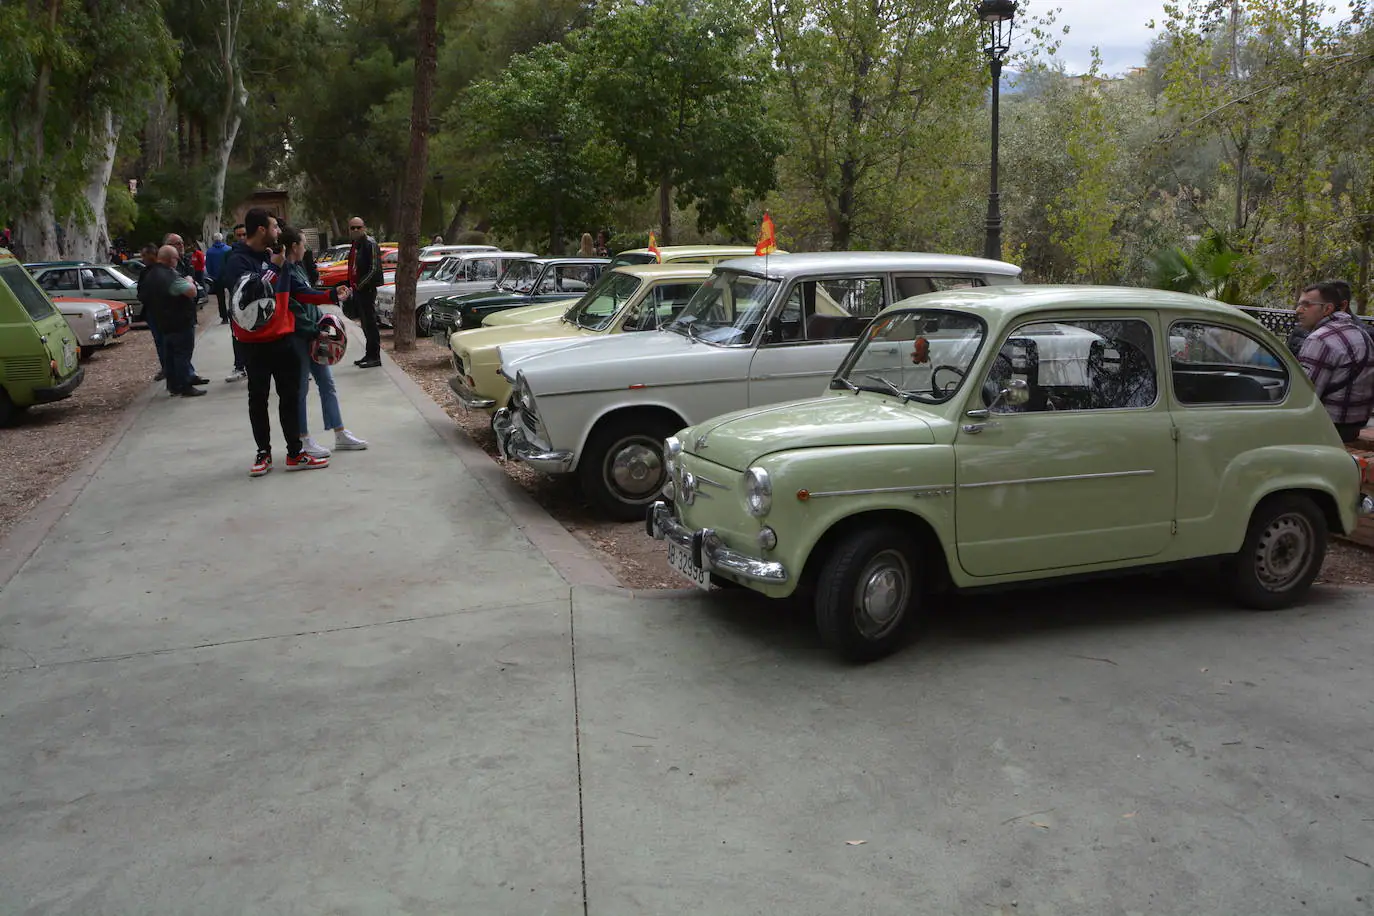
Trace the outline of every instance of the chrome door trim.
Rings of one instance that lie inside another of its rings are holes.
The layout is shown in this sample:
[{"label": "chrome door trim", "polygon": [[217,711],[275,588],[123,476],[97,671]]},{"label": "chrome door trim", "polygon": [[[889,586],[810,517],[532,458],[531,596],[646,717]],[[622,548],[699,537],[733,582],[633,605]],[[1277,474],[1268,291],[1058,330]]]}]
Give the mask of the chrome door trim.
[{"label": "chrome door trim", "polygon": [[809,499],[828,497],[899,493],[909,492],[915,494],[950,495],[953,488],[946,485],[923,485],[919,486],[907,486],[880,488],[867,488],[847,490],[825,491],[809,491]]},{"label": "chrome door trim", "polygon": [[1016,479],[960,484],[959,489],[985,488],[989,487],[1054,482],[1063,482],[1081,480],[1106,479],[1151,476],[1155,474],[1155,470],[1144,469],[1140,470],[1045,477]]}]

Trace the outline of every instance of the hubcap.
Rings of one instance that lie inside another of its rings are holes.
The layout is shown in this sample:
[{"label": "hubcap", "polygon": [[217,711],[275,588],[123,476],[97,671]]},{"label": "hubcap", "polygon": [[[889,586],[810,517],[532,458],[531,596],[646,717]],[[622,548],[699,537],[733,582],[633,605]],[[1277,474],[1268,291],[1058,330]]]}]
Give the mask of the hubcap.
[{"label": "hubcap", "polygon": [[431,319],[429,305],[422,306],[417,314],[417,325],[421,333],[428,335],[431,331]]},{"label": "hubcap", "polygon": [[641,501],[656,494],[663,484],[663,459],[658,449],[645,439],[635,438],[620,441],[609,453],[606,470],[606,481],[609,488],[617,497],[629,502]]},{"label": "hubcap", "polygon": [[878,639],[890,633],[901,621],[911,597],[911,573],[905,557],[897,551],[888,550],[880,553],[870,560],[859,577],[855,595],[854,610],[857,627],[866,639]]},{"label": "hubcap", "polygon": [[1277,592],[1286,590],[1302,575],[1310,561],[1315,539],[1311,526],[1307,518],[1299,513],[1287,513],[1273,520],[1258,541],[1255,557],[1257,578],[1266,589]]}]

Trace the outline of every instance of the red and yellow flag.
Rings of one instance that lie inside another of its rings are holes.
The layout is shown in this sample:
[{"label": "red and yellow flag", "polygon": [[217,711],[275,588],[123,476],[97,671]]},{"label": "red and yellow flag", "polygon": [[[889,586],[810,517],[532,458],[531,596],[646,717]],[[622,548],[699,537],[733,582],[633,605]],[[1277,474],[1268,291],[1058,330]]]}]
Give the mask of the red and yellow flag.
[{"label": "red and yellow flag", "polygon": [[649,233],[648,244],[647,246],[648,250],[654,254],[658,263],[662,263],[662,257],[660,249],[657,245],[654,231],[650,229]]},{"label": "red and yellow flag", "polygon": [[769,213],[765,212],[755,250],[755,256],[763,256],[774,252],[777,250],[774,224]]}]

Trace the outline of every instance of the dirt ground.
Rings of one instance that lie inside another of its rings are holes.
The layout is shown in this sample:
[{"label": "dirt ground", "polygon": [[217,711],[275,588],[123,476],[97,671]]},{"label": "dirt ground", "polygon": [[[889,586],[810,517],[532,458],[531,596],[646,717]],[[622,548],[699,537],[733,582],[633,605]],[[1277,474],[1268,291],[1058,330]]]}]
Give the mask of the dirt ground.
[{"label": "dirt ground", "polygon": [[[561,480],[538,474],[516,463],[502,463],[508,474],[569,530],[603,557],[603,561],[624,586],[637,589],[680,588],[688,584],[667,567],[663,546],[645,535],[642,524],[610,522],[599,519],[583,498],[574,480]],[[387,350],[405,370],[494,460],[498,460],[494,437],[484,413],[464,413],[446,384],[452,372],[447,350],[436,340],[421,340],[414,352],[400,354]],[[1318,581],[1335,585],[1374,586],[1374,550],[1338,538],[1333,539]],[[384,329],[383,338],[389,338],[390,331]]]},{"label": "dirt ground", "polygon": [[0,515],[0,538],[4,537],[35,505],[52,492],[108,438],[130,403],[147,388],[158,368],[150,333],[145,330],[128,330],[115,345],[98,350],[83,363],[86,377],[70,398],[53,404],[35,406],[28,410],[13,427],[0,429]]}]

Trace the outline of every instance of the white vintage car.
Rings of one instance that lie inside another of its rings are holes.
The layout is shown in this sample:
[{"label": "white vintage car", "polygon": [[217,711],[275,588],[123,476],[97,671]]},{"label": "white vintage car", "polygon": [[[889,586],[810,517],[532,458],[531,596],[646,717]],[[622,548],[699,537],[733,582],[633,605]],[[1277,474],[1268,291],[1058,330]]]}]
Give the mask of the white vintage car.
[{"label": "white vintage car", "polygon": [[512,408],[498,412],[493,420],[501,453],[546,473],[577,473],[588,497],[606,514],[624,520],[640,519],[664,483],[663,440],[684,427],[730,411],[821,394],[835,370],[870,320],[890,304],[920,294],[948,289],[1019,284],[1020,268],[1004,262],[950,255],[876,252],[828,252],[738,259],[721,262],[674,322],[654,333],[523,344],[500,348],[501,371],[513,384]]},{"label": "white vintage car", "polygon": [[[468,246],[479,250],[450,252],[431,278],[418,281],[416,287],[416,327],[418,336],[429,336],[431,329],[428,302],[436,296],[456,295],[494,288],[500,276],[512,261],[536,258],[534,253],[493,250],[485,246]],[[394,326],[396,288],[393,282],[378,288],[376,307],[379,322],[384,326]],[[463,246],[443,246],[454,249]]]}]

